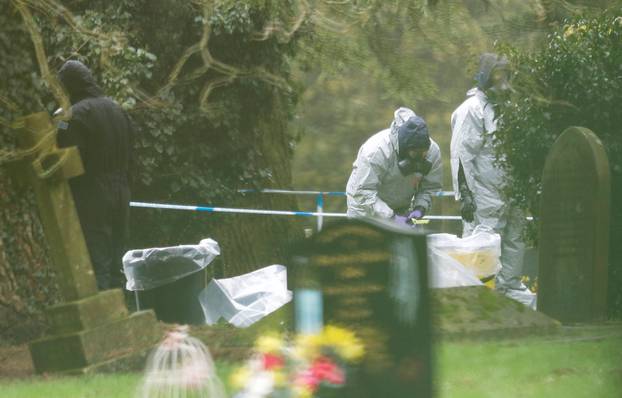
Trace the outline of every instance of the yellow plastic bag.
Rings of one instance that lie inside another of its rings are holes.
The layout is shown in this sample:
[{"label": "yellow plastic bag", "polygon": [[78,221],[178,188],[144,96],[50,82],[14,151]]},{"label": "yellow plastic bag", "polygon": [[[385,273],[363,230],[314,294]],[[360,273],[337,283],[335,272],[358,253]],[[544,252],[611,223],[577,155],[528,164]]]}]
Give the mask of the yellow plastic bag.
[{"label": "yellow plastic bag", "polygon": [[473,272],[474,275],[481,280],[491,279],[492,276],[499,272],[501,265],[499,258],[501,253],[501,246],[500,236],[491,229],[484,226],[477,226],[470,236],[464,238],[460,238],[455,235],[449,234],[435,234],[429,235],[428,244],[432,249],[440,251],[454,259],[467,269]]},{"label": "yellow plastic bag", "polygon": [[498,256],[493,249],[481,249],[474,251],[454,250],[448,252],[448,255],[455,259],[463,265],[473,271],[478,278],[482,279],[494,274],[498,271],[498,265],[499,261]]}]

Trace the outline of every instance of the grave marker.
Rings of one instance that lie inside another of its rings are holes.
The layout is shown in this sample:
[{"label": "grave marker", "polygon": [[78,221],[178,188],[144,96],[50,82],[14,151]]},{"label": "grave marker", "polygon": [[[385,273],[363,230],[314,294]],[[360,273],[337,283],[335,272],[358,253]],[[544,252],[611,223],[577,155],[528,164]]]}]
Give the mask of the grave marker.
[{"label": "grave marker", "polygon": [[610,180],[608,160],[602,143],[592,131],[579,127],[570,127],[563,132],[554,144],[547,158],[543,173],[540,216],[538,298],[538,310],[562,322],[583,322],[605,319],[606,313],[607,269],[609,237],[610,199]]},{"label": "grave marker", "polygon": [[[427,397],[431,396],[431,348],[428,291],[426,241],[425,236],[390,222],[370,220],[346,220],[330,224],[295,250],[292,256],[294,265],[296,322],[299,329],[316,329],[308,314],[323,314],[323,323],[349,328],[364,341],[366,357],[343,396],[370,397],[393,397],[406,396]],[[322,298],[318,299],[311,294],[315,289]],[[322,309],[310,308],[322,304]]]},{"label": "grave marker", "polygon": [[42,112],[24,117],[15,123],[18,133],[18,148],[29,155],[10,166],[23,186],[29,184],[34,188],[42,226],[51,254],[53,266],[64,302],[46,309],[46,315],[51,326],[51,334],[30,344],[30,349],[36,372],[83,372],[95,369],[105,364],[150,348],[160,338],[160,331],[152,311],[144,311],[129,315],[121,289],[98,292],[89,256],[67,179],[83,173],[82,163],[77,148],[58,149],[54,139],[55,129],[47,113]]}]

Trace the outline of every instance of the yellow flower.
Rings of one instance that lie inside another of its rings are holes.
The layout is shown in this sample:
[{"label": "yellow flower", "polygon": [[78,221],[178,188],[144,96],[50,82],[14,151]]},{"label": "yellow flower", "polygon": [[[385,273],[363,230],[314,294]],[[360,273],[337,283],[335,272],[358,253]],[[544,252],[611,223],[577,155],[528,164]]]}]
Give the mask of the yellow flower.
[{"label": "yellow flower", "polygon": [[246,384],[249,378],[250,374],[249,368],[244,367],[239,368],[230,375],[230,382],[231,386],[235,389],[243,389]]},{"label": "yellow flower", "polygon": [[356,337],[354,333],[349,330],[331,325],[327,325],[320,336],[320,339],[322,346],[331,347],[344,359],[347,361],[356,361],[361,359],[364,354],[364,348],[362,342]]},{"label": "yellow flower", "polygon": [[282,371],[273,371],[273,377],[275,385],[275,386],[280,387],[285,387],[288,383],[288,379],[286,374]]},{"label": "yellow flower", "polygon": [[278,336],[272,335],[262,336],[258,338],[256,342],[255,347],[259,352],[264,353],[275,353],[280,351],[283,345],[282,339]]},{"label": "yellow flower", "polygon": [[317,334],[301,334],[296,337],[296,343],[294,349],[294,354],[297,358],[309,360],[314,357],[318,355],[321,344],[321,336]]},{"label": "yellow flower", "polygon": [[313,391],[309,388],[305,386],[299,385],[300,386],[295,386],[293,389],[293,396],[296,398],[312,398],[313,396]]},{"label": "yellow flower", "polygon": [[354,343],[350,344],[345,344],[340,347],[338,347],[338,351],[339,355],[343,357],[346,361],[355,362],[359,361],[364,355],[365,351],[363,345],[359,343]]}]

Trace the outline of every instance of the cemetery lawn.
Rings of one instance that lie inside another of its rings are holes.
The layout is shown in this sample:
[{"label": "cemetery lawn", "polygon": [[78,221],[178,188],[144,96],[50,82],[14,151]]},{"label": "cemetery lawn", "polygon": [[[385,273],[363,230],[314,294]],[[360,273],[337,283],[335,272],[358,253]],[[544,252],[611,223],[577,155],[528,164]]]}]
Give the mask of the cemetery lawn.
[{"label": "cemetery lawn", "polygon": [[[436,380],[437,396],[442,398],[465,397],[515,397],[519,398],[536,397],[580,397],[619,398],[622,394],[622,325],[604,328],[592,327],[558,333],[548,337],[535,337],[494,342],[465,341],[461,342],[440,342],[436,351]],[[142,376],[138,374],[117,374],[74,377],[32,377],[17,379],[0,378],[0,389],[2,398],[57,398],[134,397]],[[226,362],[217,362],[219,373],[224,382],[234,366]]]},{"label": "cemetery lawn", "polygon": [[475,343],[461,342],[440,344],[437,353],[437,363],[436,386],[439,397],[447,398],[454,397],[502,397],[509,398],[548,397],[566,397],[570,398],[581,397],[622,397],[622,329],[618,327],[617,332],[605,331],[572,336],[565,335],[546,338],[534,338],[499,342]]}]

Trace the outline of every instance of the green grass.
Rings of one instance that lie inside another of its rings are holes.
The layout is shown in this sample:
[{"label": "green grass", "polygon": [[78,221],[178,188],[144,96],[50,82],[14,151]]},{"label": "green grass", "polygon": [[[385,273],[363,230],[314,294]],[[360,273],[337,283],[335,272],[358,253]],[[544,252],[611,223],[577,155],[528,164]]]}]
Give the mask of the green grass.
[{"label": "green grass", "polygon": [[[471,397],[537,398],[576,397],[618,398],[622,396],[622,337],[619,333],[600,339],[594,339],[588,336],[577,335],[524,339],[505,342],[456,342],[440,344],[437,350],[436,365],[436,380],[437,396],[442,398]],[[133,397],[141,379],[140,374],[118,374],[75,377],[36,377],[18,380],[0,379],[0,397],[5,398],[80,398]],[[224,382],[227,378],[226,374],[232,369],[230,364],[220,364],[219,369]]]},{"label": "green grass", "polygon": [[36,377],[11,381],[0,381],[0,395],[4,398],[100,398],[134,397],[141,375],[128,374],[117,374],[113,375],[99,375],[75,377]]},{"label": "green grass", "polygon": [[505,343],[452,343],[440,345],[437,354],[437,380],[436,387],[440,397],[482,398],[487,397],[521,398],[544,397],[563,397],[618,398],[622,396],[622,336],[598,340],[587,340],[579,338],[564,338],[556,340],[521,340]]},{"label": "green grass", "polygon": [[[101,374],[81,376],[47,377],[40,376],[23,379],[9,380],[0,379],[0,398],[133,398],[138,396],[137,391],[142,381],[142,374],[135,373],[123,374]],[[217,364],[219,378],[225,383],[229,374],[236,367],[228,363]]]}]

